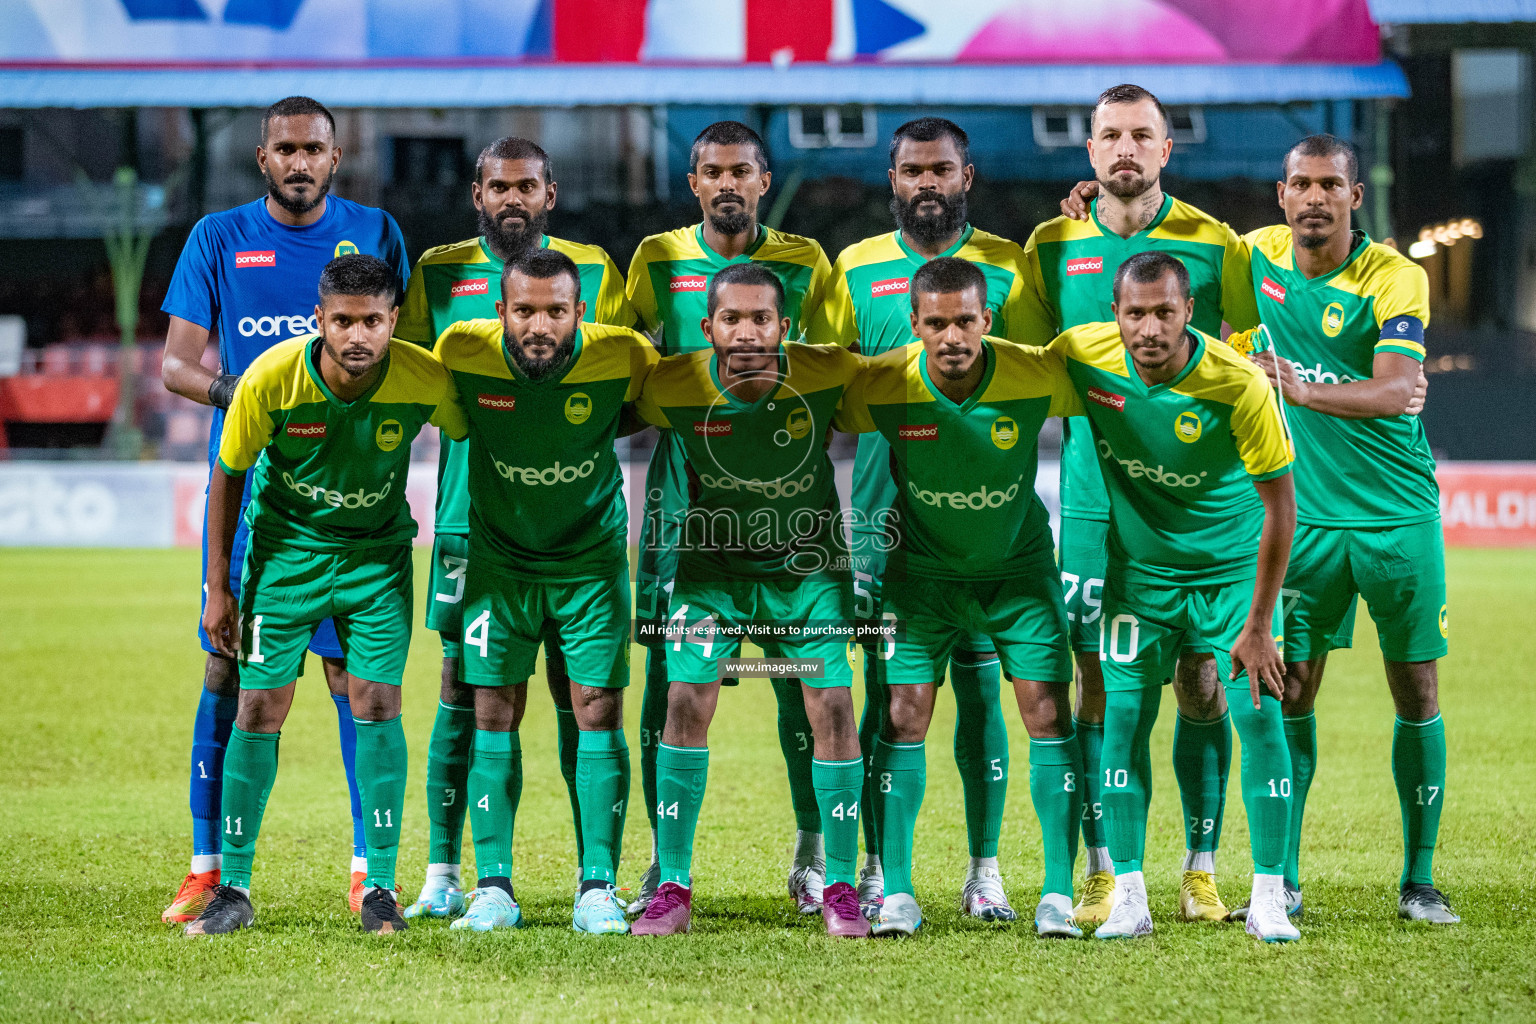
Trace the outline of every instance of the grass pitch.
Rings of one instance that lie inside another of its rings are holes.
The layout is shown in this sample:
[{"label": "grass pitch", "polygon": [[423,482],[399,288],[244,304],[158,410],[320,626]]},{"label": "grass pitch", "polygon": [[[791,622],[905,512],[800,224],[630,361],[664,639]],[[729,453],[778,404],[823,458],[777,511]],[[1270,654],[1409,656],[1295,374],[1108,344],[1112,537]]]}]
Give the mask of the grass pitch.
[{"label": "grass pitch", "polygon": [[[1028,797],[1025,733],[1014,718],[1013,782],[1000,852],[1010,895],[1027,920],[1001,931],[959,918],[957,903],[966,854],[960,787],[948,751],[952,718],[945,697],[930,738],[928,795],[917,832],[915,881],[928,923],[911,941],[829,941],[818,918],[800,919],[784,890],[793,825],[766,684],[726,691],[712,734],[711,781],[697,840],[695,933],[668,940],[582,937],[569,930],[574,848],[547,695],[535,685],[523,733],[526,779],[515,846],[518,895],[531,926],[514,933],[462,936],[433,921],[388,940],[362,935],[345,907],[350,831],[333,708],[313,660],[284,733],[280,775],[265,817],[254,882],[257,927],[227,939],[189,941],[157,919],[185,870],[190,847],[186,799],[188,748],[202,659],[194,638],[198,571],[195,551],[0,551],[0,971],[0,1020],[347,1021],[1000,1019],[1011,1020],[1536,1020],[1536,900],[1531,787],[1536,783],[1535,552],[1451,551],[1452,655],[1441,667],[1451,769],[1436,874],[1466,923],[1451,930],[1402,925],[1394,919],[1401,836],[1388,759],[1393,715],[1368,619],[1353,651],[1336,654],[1319,703],[1319,773],[1311,791],[1302,866],[1308,908],[1300,944],[1265,948],[1234,926],[1183,925],[1173,918],[1182,832],[1168,754],[1173,713],[1168,697],[1154,742],[1157,775],[1147,860],[1157,935],[1133,944],[1036,941],[1027,922],[1041,879],[1038,831]],[[404,899],[414,898],[427,856],[423,780],[438,677],[436,636],[418,628],[403,700],[412,764],[399,871]],[[1229,905],[1242,901],[1248,887],[1246,826],[1235,780],[1230,788],[1220,884]],[[637,766],[620,884],[634,885],[650,851]],[[628,716],[635,755],[640,658]]]}]

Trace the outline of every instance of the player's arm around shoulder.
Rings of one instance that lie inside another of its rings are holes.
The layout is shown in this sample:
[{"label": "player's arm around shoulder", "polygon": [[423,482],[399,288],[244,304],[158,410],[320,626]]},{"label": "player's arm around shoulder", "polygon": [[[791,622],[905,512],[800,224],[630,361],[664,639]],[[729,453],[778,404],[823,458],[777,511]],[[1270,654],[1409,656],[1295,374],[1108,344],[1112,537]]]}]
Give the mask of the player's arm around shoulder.
[{"label": "player's arm around shoulder", "polygon": [[1294,445],[1279,399],[1267,376],[1234,354],[1229,355],[1231,373],[1241,378],[1243,383],[1232,410],[1230,422],[1235,447],[1250,477],[1259,482],[1271,480],[1289,474],[1296,457]]},{"label": "player's arm around shoulder", "polygon": [[392,349],[398,341],[401,349],[411,352],[411,359],[418,364],[417,370],[423,385],[422,404],[433,407],[428,422],[437,427],[452,440],[461,441],[468,436],[468,422],[452,374],[435,353],[419,349],[414,343],[400,339],[392,339]]},{"label": "player's arm around shoulder", "polygon": [[868,399],[872,378],[888,372],[885,368],[890,361],[885,357],[897,353],[889,353],[876,358],[866,357],[845,349],[834,347],[834,351],[841,352],[846,364],[844,389],[834,416],[832,427],[846,433],[864,433],[878,429],[869,412]]},{"label": "player's arm around shoulder", "polygon": [[807,343],[819,345],[835,345],[857,351],[858,333],[855,311],[848,283],[846,262],[854,247],[848,247],[840,256],[830,270],[824,286],[822,299],[810,315],[803,318],[805,322],[804,339]]},{"label": "player's arm around shoulder", "polygon": [[625,329],[619,337],[620,343],[626,346],[629,366],[629,379],[620,416],[617,436],[626,437],[638,433],[653,424],[639,412],[638,403],[646,382],[661,358],[654,346],[646,336],[632,329]]}]

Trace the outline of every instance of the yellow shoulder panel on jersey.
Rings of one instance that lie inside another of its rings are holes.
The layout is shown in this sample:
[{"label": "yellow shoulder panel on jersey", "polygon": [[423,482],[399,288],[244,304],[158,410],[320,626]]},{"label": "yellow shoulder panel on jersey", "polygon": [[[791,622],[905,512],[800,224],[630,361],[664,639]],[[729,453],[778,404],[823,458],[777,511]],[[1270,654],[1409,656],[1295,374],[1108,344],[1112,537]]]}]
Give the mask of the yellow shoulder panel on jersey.
[{"label": "yellow shoulder panel on jersey", "polygon": [[1292,269],[1292,235],[1290,227],[1286,223],[1264,227],[1248,233],[1241,237],[1244,243],[1260,253],[1273,264],[1284,269]]},{"label": "yellow shoulder panel on jersey", "polygon": [[434,264],[464,264],[489,262],[489,258],[481,245],[480,238],[476,237],[467,240],[431,248],[422,254],[417,261],[418,266]]},{"label": "yellow shoulder panel on jersey", "polygon": [[547,248],[565,254],[579,265],[604,265],[611,262],[606,251],[599,246],[576,242],[547,235]]},{"label": "yellow shoulder panel on jersey", "polygon": [[852,270],[865,266],[902,259],[906,256],[896,240],[896,232],[888,232],[883,234],[869,237],[848,246],[839,254],[833,273],[840,276]]},{"label": "yellow shoulder panel on jersey", "polygon": [[636,374],[659,357],[651,343],[642,335],[628,328],[588,322],[582,324],[582,350],[576,363],[563,380],[568,383],[577,383],[634,378]]},{"label": "yellow shoulder panel on jersey", "polygon": [[1423,268],[1389,246],[1374,242],[1329,283],[1332,287],[1372,300],[1376,324],[1379,328],[1386,320],[1399,316],[1414,316],[1427,326],[1430,318],[1427,276]]},{"label": "yellow shoulder panel on jersey", "polygon": [[935,401],[934,396],[921,380],[921,359],[923,348],[921,341],[915,341],[867,360],[863,376],[865,382],[861,390],[861,396],[868,405],[918,404]]},{"label": "yellow shoulder panel on jersey", "polygon": [[998,401],[1044,398],[1051,398],[1055,406],[1074,404],[1066,397],[1075,393],[1061,355],[1042,347],[1011,342],[1004,339],[988,337],[997,361],[984,396],[985,400]]},{"label": "yellow shoulder panel on jersey", "polygon": [[327,401],[307,369],[307,349],[318,335],[310,334],[278,343],[260,354],[247,370],[241,381],[250,380],[253,395],[262,411],[272,412],[304,404]]},{"label": "yellow shoulder panel on jersey", "polygon": [[826,257],[819,242],[809,238],[776,230],[772,228],[765,228],[766,235],[761,245],[752,255],[753,260],[769,260],[813,267]]},{"label": "yellow shoulder panel on jersey", "polygon": [[1022,273],[1025,258],[1023,248],[1013,241],[979,229],[973,229],[970,237],[962,248],[955,253],[957,257],[971,261],[1007,269],[1018,275]]},{"label": "yellow shoulder panel on jersey", "polygon": [[1149,238],[1169,240],[1179,240],[1225,247],[1230,237],[1236,234],[1229,226],[1197,208],[1173,198],[1169,213],[1156,228],[1148,233]]},{"label": "yellow shoulder panel on jersey", "polygon": [[636,250],[635,263],[646,263],[672,260],[703,259],[704,254],[697,241],[695,229],[698,225],[691,225],[644,237]]},{"label": "yellow shoulder panel on jersey", "polygon": [[1057,337],[1048,347],[1065,358],[1091,366],[1104,372],[1123,377],[1130,376],[1125,361],[1125,352],[1117,322],[1109,321],[1080,325],[1070,329]]},{"label": "yellow shoulder panel on jersey", "polygon": [[390,345],[390,364],[384,381],[369,401],[391,403],[411,403],[434,405],[441,402],[450,388],[450,379],[444,366],[431,352],[410,342],[392,338]]},{"label": "yellow shoulder panel on jersey", "polygon": [[503,329],[500,319],[490,318],[454,322],[443,330],[434,349],[437,358],[447,369],[506,379],[513,377],[501,349]]},{"label": "yellow shoulder panel on jersey", "polygon": [[721,400],[721,395],[712,378],[710,370],[710,360],[714,354],[713,348],[704,348],[695,351],[661,358],[647,380],[644,396],[658,406],[709,406]]},{"label": "yellow shoulder panel on jersey", "polygon": [[785,397],[838,387],[845,388],[868,360],[838,345],[812,345],[801,343],[788,343],[783,346],[786,364],[786,376],[775,397]]},{"label": "yellow shoulder panel on jersey", "polygon": [[1027,246],[1036,246],[1044,244],[1068,242],[1088,238],[1100,237],[1102,233],[1096,223],[1091,220],[1079,221],[1062,215],[1037,225],[1031,234]]},{"label": "yellow shoulder panel on jersey", "polygon": [[1256,378],[1267,381],[1263,370],[1231,347],[1207,335],[1199,334],[1204,342],[1204,356],[1189,374],[1170,390],[1189,397],[1234,406]]}]

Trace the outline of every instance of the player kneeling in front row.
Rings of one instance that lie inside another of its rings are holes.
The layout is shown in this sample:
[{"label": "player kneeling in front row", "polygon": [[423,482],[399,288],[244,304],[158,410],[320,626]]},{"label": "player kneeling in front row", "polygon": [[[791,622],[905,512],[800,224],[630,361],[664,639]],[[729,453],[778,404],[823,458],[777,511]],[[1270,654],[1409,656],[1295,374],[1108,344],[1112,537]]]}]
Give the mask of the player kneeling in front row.
[{"label": "player kneeling in front row", "polygon": [[1082,937],[1073,919],[1072,876],[1082,798],[1082,759],[1071,722],[1068,626],[1047,512],[1034,493],[1038,433],[1047,416],[1081,415],[1081,404],[1058,354],[985,336],[992,325],[985,277],[973,263],[958,258],[938,258],[922,266],[911,279],[912,326],[920,340],[871,360],[845,400],[838,423],[848,429],[880,432],[890,443],[896,497],[895,538],[884,580],[885,616],[897,633],[876,655],[885,658],[889,703],[883,734],[876,743],[869,779],[884,810],[880,855],[885,877],[884,899],[874,923],[874,934],[911,935],[923,921],[911,882],[912,836],[926,781],[924,742],[945,668],[961,639],[980,635],[992,641],[1013,687],[1030,740],[1031,791],[1044,840],[1045,882],[1034,920],[1041,936]]},{"label": "player kneeling in front row", "polygon": [[534,249],[507,261],[500,279],[499,318],[455,322],[439,337],[435,352],[453,376],[468,417],[469,565],[464,602],[461,664],[465,682],[474,688],[476,728],[467,788],[479,881],[467,913],[451,927],[482,931],[515,926],[522,916],[512,886],[512,832],[522,787],[520,724],[541,640],[553,630],[563,648],[579,734],[574,782],[580,811],[582,877],[573,913],[573,928],[593,934],[623,933],[628,928],[614,889],[630,782],[629,755],[623,732],[623,689],[629,679],[630,607],[627,560],[627,512],[614,444],[625,410],[657,356],[647,339],[627,328],[584,322],[578,268],[568,256],[553,249]]},{"label": "player kneeling in front row", "polygon": [[642,390],[637,408],[644,420],[674,432],[685,453],[690,506],[682,524],[678,567],[667,620],[667,668],[670,679],[666,724],[657,756],[657,818],[660,886],[632,929],[635,934],[665,935],[690,930],[693,838],[708,773],[708,730],[720,694],[721,659],[736,657],[743,633],[753,624],[785,632],[754,637],[771,656],[822,660],[822,674],[799,679],[813,736],[812,782],[824,833],[826,874],[821,911],[829,934],[855,937],[869,934],[854,888],[860,794],[864,774],[851,699],[852,588],[833,467],[824,447],[834,416],[863,360],[839,347],[783,343],[789,328],[782,283],[771,271],[751,263],[724,267],[710,282],[702,328],[712,348],[661,359]]},{"label": "player kneeling in front row", "polygon": [[[396,905],[394,875],[406,781],[407,751],[400,716],[400,689],[412,627],[411,541],[417,529],[404,500],[411,442],[427,421],[460,439],[467,429],[448,374],[431,355],[410,344],[391,345],[398,277],[378,258],[351,253],[330,262],[319,279],[318,333],[276,345],[257,358],[240,381],[226,420],[218,464],[209,489],[209,591],[203,626],[221,653],[240,661],[240,702],[225,761],[222,802],[224,858],[222,880],[206,910],[185,928],[188,935],[231,933],[254,922],[249,893],[254,848],[277,770],[280,730],[293,700],[307,645],[321,620],[334,618],[350,677],[350,699],[358,735],[356,772],[362,803],[368,865],[362,908],[363,929],[386,934],[407,927]],[[247,517],[250,533],[238,605],[226,581],[245,474],[254,467],[255,477]]]},{"label": "player kneeling in front row", "polygon": [[1241,778],[1255,869],[1247,931],[1268,942],[1300,937],[1286,915],[1282,881],[1291,809],[1290,761],[1281,720],[1282,668],[1277,644],[1276,604],[1295,527],[1295,497],[1290,471],[1295,455],[1281,409],[1263,373],[1237,352],[1188,326],[1193,309],[1187,269],[1175,256],[1145,251],[1120,264],[1114,283],[1116,322],[1088,324],[1064,332],[1049,348],[1064,357],[1089,419],[1110,500],[1109,560],[1103,597],[1100,654],[1107,694],[1102,799],[1116,880],[1115,908],[1095,932],[1098,938],[1133,938],[1153,931],[1142,871],[1151,780],[1149,742],[1162,691],[1185,640],[1196,633],[1211,644],[1228,690],[1228,702],[1242,745]]}]

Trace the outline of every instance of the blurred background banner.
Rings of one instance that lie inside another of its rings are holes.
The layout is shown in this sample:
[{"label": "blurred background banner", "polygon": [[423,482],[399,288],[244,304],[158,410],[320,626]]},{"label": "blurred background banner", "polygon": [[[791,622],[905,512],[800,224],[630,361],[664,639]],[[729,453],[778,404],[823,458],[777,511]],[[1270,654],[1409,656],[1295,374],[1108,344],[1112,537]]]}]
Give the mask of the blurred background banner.
[{"label": "blurred background banner", "polygon": [[946,62],[1109,63],[1212,63],[1235,62],[1372,63],[1380,56],[1379,36],[1366,0],[1085,0],[1066,5],[1056,0],[430,0],[8,0],[0,6],[0,59],[11,61],[128,62],[369,61],[469,58],[571,62],[808,62],[864,60]]}]

